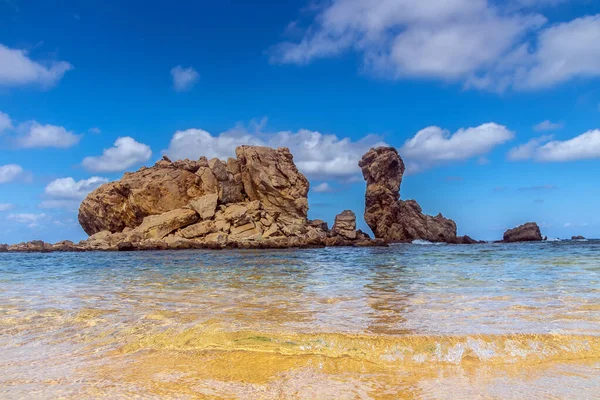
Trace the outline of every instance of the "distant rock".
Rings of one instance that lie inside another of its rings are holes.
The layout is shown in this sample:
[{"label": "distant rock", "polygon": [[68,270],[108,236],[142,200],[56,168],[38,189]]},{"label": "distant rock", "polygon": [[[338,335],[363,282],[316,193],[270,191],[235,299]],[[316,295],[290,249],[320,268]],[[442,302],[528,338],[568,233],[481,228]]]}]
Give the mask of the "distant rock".
[{"label": "distant rock", "polygon": [[510,243],[517,242],[540,241],[544,240],[539,227],[535,222],[529,222],[527,223],[512,229],[506,231],[503,236],[503,242]]},{"label": "distant rock", "polygon": [[583,236],[579,235],[575,236],[573,236],[572,235],[571,240],[583,240],[587,239]]},{"label": "distant rock", "polygon": [[350,210],[346,210],[339,214],[335,218],[335,222],[332,229],[333,232],[347,239],[352,240],[356,239],[357,235],[356,226],[356,217],[355,213]]},{"label": "distant rock", "polygon": [[377,238],[383,239],[389,242],[411,242],[415,240],[424,240],[432,242],[441,242],[461,244],[476,243],[473,239],[466,237],[457,237],[457,228],[455,222],[439,214],[435,217],[423,214],[420,205],[414,200],[400,200],[400,188],[405,168],[405,164],[394,147],[378,147],[370,150],[362,158],[359,163],[363,176],[367,183],[365,199],[365,220]]}]

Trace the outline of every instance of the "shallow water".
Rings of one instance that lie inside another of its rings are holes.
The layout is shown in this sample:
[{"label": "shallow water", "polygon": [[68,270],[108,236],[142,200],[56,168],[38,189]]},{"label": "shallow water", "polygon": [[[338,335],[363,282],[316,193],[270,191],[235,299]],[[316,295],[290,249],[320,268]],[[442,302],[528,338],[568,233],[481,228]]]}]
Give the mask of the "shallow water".
[{"label": "shallow water", "polygon": [[597,398],[600,391],[600,241],[503,245],[497,244],[469,246],[425,245],[396,245],[389,248],[342,248],[265,251],[200,251],[113,253],[1,254],[0,264],[0,397],[5,398],[306,398],[513,399],[532,398]]}]

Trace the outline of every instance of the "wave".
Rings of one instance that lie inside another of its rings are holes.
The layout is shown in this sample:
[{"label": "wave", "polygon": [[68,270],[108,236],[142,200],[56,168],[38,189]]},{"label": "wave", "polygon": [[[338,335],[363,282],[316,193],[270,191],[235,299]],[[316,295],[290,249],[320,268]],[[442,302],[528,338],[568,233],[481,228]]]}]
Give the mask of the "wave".
[{"label": "wave", "polygon": [[410,243],[417,245],[443,245],[446,243],[440,242],[431,242],[426,240],[416,239],[418,240],[414,240]]},{"label": "wave", "polygon": [[464,335],[454,336],[405,335],[401,336],[373,335],[357,335],[337,333],[292,334],[269,333],[246,331],[227,332],[202,328],[193,328],[182,331],[170,330],[153,335],[136,336],[135,340],[122,348],[119,353],[133,353],[141,350],[160,351],[202,352],[213,351],[233,353],[246,352],[268,353],[275,357],[304,357],[351,358],[358,361],[372,363],[383,366],[391,364],[415,365],[452,364],[456,365],[477,363],[490,364],[534,364],[539,362],[590,359],[600,359],[600,337],[594,336],[551,334]]},{"label": "wave", "polygon": [[549,242],[559,242],[563,241],[562,239],[558,238],[547,238],[546,241]]}]

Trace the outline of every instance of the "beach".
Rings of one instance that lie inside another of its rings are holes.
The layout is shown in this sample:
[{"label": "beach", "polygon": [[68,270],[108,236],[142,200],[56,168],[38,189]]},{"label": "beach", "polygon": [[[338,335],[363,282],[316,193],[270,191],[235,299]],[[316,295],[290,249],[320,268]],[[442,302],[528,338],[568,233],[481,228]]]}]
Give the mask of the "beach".
[{"label": "beach", "polygon": [[340,248],[265,250],[53,253],[3,254],[0,263],[0,398],[231,398],[446,399],[467,398],[488,399],[594,398],[600,390],[600,240],[472,245],[397,244],[386,248]]}]

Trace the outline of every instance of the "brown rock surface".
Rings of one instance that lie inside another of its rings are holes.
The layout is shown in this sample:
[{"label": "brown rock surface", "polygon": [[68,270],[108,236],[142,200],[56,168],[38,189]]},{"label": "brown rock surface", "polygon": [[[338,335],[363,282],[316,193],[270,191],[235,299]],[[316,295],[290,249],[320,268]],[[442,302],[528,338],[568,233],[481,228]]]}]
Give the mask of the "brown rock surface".
[{"label": "brown rock surface", "polygon": [[145,239],[162,239],[171,233],[194,223],[198,220],[198,215],[195,210],[180,208],[158,215],[152,215],[145,218],[140,226],[137,227],[129,236],[134,236],[137,232]]},{"label": "brown rock surface", "polygon": [[374,233],[376,238],[380,238],[390,242],[409,242],[419,239],[433,242],[464,243],[456,234],[457,230],[455,222],[439,214],[435,217],[423,214],[420,205],[414,200],[400,200],[400,188],[405,168],[404,164],[396,149],[389,147],[379,147],[372,149],[363,156],[359,163],[362,170],[363,176],[367,183],[365,199],[365,220]]},{"label": "brown rock surface", "polygon": [[126,173],[121,180],[105,184],[92,192],[84,199],[80,206],[78,219],[84,231],[90,235],[105,230],[112,232],[120,232],[126,227],[134,228],[141,224],[144,218],[150,215],[155,215],[186,206],[193,199],[206,193],[202,186],[202,179],[196,174],[163,160],[150,168],[143,168],[133,173]]},{"label": "brown rock surface", "polygon": [[305,176],[298,171],[293,161],[293,157],[288,148],[273,149],[268,147],[250,146],[241,146],[236,149],[236,153],[239,163],[244,190],[250,200],[260,200],[266,210],[306,219],[308,208],[307,196],[309,188],[309,183]]},{"label": "brown rock surface", "polygon": [[329,245],[380,245],[365,234],[357,230],[354,212],[346,211],[337,216],[333,231],[329,230],[326,221],[307,221],[309,183],[295,166],[290,151],[286,148],[274,149],[265,147],[241,146],[236,149],[237,158],[230,158],[226,161],[201,157],[196,161],[187,159],[175,161],[165,157],[149,168],[144,167],[133,173],[126,173],[121,180],[103,185],[88,195],[80,206],[79,221],[90,237],[76,245],[65,242],[54,245],[35,242],[5,247],[9,251],[81,251],[92,250],[111,251],[208,248],[266,248],[309,247]]},{"label": "brown rock surface", "polygon": [[356,228],[356,217],[355,213],[350,210],[346,210],[336,216],[334,224],[332,230],[334,233],[351,240],[356,239],[357,235]]},{"label": "brown rock surface", "polygon": [[509,243],[517,242],[538,241],[542,241],[543,239],[539,226],[533,222],[529,222],[515,228],[507,230],[503,236],[503,241]]},{"label": "brown rock surface", "polygon": [[213,192],[212,194],[208,194],[198,198],[190,201],[190,207],[197,212],[202,220],[208,219],[212,218],[215,214],[216,209],[218,204],[219,196]]}]

